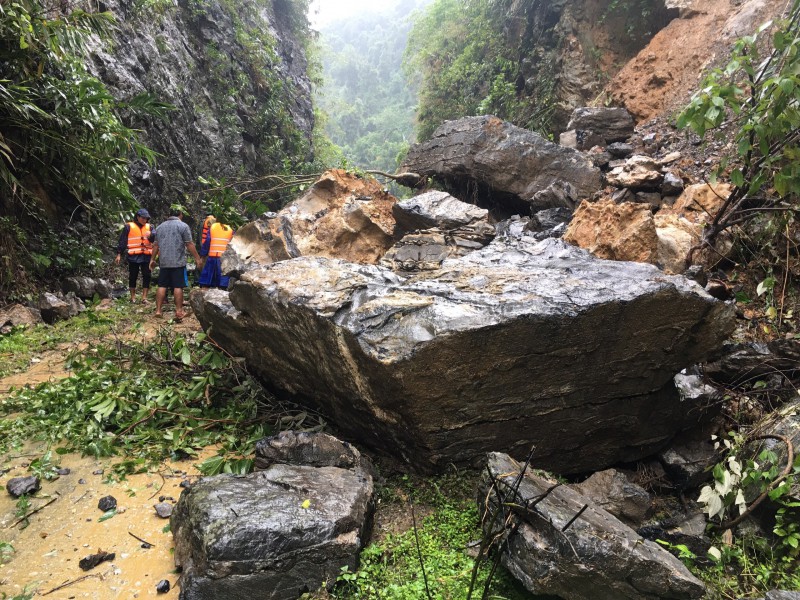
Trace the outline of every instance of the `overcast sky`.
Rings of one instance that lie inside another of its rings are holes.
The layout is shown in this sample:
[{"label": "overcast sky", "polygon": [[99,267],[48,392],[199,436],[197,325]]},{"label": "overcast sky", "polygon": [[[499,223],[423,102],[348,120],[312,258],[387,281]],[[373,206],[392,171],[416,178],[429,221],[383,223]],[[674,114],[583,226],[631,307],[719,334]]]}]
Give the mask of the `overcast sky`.
[{"label": "overcast sky", "polygon": [[356,14],[367,12],[383,12],[397,4],[396,0],[312,0],[309,13],[309,19],[313,27],[317,29],[334,21]]}]

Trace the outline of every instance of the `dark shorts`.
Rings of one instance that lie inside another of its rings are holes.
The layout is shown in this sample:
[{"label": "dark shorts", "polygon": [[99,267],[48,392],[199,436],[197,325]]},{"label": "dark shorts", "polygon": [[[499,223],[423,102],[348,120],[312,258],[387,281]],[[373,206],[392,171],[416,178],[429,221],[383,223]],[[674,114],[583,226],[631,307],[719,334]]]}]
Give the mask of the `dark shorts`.
[{"label": "dark shorts", "polygon": [[174,289],[187,287],[186,276],[186,271],[184,267],[179,267],[175,268],[160,268],[158,279],[158,287],[169,288]]}]

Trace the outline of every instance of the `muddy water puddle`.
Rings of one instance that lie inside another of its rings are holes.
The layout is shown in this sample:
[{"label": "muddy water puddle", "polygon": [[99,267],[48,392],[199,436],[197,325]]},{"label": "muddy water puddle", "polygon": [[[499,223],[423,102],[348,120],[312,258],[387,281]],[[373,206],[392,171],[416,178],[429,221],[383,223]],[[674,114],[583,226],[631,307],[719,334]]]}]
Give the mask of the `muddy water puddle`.
[{"label": "muddy water puddle", "polygon": [[[153,506],[161,500],[173,505],[180,497],[182,480],[194,481],[199,475],[195,465],[216,451],[210,447],[192,460],[165,463],[147,473],[129,475],[121,482],[109,479],[113,464],[123,458],[97,459],[72,453],[59,456],[52,452],[53,461],[70,472],[50,481],[42,481],[40,490],[30,498],[28,524],[21,520],[16,499],[5,491],[10,478],[30,476],[29,463],[47,452],[47,446],[30,444],[24,450],[0,457],[0,539],[14,548],[0,567],[0,597],[27,593],[56,600],[77,599],[112,600],[156,597],[175,600],[179,595],[173,557],[173,539],[168,527],[169,521],[158,516]],[[70,375],[64,364],[69,351],[88,349],[87,345],[71,346],[38,354],[25,372],[0,379],[0,397],[16,388],[60,379]],[[147,316],[143,326],[124,337],[141,341],[156,337],[160,328],[167,326],[186,335],[201,330],[198,321],[191,314],[180,323],[171,322],[169,313],[164,320]],[[79,560],[101,551],[115,554],[114,560],[103,562],[85,572],[79,566]],[[98,506],[99,499],[111,495],[117,500],[117,514],[101,521],[104,513]],[[162,579],[170,582],[170,592],[158,594],[156,586]],[[142,540],[152,545],[144,548]]]},{"label": "muddy water puddle", "polygon": [[[182,480],[193,481],[198,475],[195,465],[199,460],[165,462],[157,472],[129,475],[121,482],[111,482],[108,477],[112,461],[67,454],[60,457],[59,466],[71,470],[54,481],[42,481],[42,489],[33,496],[26,512],[41,509],[28,518],[29,525],[23,528],[15,499],[7,493],[0,494],[0,540],[11,544],[15,548],[6,564],[0,566],[0,592],[12,596],[26,591],[56,599],[87,598],[101,600],[157,597],[178,599],[177,576],[174,569],[172,535],[168,528],[169,520],[158,516],[153,506],[161,500],[174,505],[180,495]],[[0,477],[3,488],[11,477],[29,476],[29,462],[47,451],[30,447],[24,456],[14,455],[4,458],[0,471],[9,470]],[[79,560],[100,551],[115,553],[115,559],[101,563],[89,571],[80,570]],[[117,499],[117,514],[102,521],[104,513],[98,506],[99,499],[110,495]],[[155,586],[163,579],[169,580],[171,589],[168,593],[158,593]],[[150,548],[143,547],[143,541],[152,544]],[[203,455],[213,455],[212,448]]]}]

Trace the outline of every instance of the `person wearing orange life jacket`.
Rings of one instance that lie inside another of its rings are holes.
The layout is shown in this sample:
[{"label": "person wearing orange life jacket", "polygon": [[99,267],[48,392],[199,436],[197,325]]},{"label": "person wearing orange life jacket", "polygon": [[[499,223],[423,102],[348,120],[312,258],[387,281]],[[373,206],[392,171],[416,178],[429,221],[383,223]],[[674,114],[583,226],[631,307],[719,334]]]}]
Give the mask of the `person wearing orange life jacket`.
[{"label": "person wearing orange life jacket", "polygon": [[220,258],[233,237],[234,231],[232,227],[218,222],[214,222],[210,225],[209,234],[200,250],[200,256],[207,256],[198,281],[199,286],[203,288],[214,287],[227,288],[229,283],[229,278],[222,275]]},{"label": "person wearing orange life jacket", "polygon": [[149,224],[150,214],[146,209],[142,208],[137,211],[133,220],[125,225],[119,237],[115,263],[119,265],[123,254],[127,254],[127,258],[129,270],[129,286],[131,303],[135,303],[137,282],[140,270],[142,274],[142,304],[149,304],[148,297],[151,279],[151,272],[149,266],[152,249],[153,233]]},{"label": "person wearing orange life jacket", "polygon": [[202,226],[199,246],[201,249],[208,236],[210,229],[211,225],[216,221],[214,214],[207,214]]}]

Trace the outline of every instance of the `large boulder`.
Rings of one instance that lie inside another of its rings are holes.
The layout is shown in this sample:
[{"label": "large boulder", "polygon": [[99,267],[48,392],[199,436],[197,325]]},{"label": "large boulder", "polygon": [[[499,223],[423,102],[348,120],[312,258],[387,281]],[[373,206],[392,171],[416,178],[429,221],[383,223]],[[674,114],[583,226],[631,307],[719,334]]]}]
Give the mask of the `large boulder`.
[{"label": "large boulder", "polygon": [[222,258],[223,273],[237,276],[253,263],[265,264],[294,257],[310,255],[326,256],[366,264],[375,264],[395,242],[395,220],[392,210],[396,200],[382,188],[375,179],[358,177],[341,170],[329,170],[299,198],[277,213],[267,213],[259,219],[240,228],[236,233]]},{"label": "large boulder", "polygon": [[481,481],[479,508],[484,514],[482,521],[490,534],[498,533],[497,528],[505,523],[506,511],[511,507],[513,522],[502,549],[502,563],[528,590],[538,595],[552,595],[573,600],[593,600],[598,599],[631,600],[690,599],[703,597],[705,590],[702,582],[695,578],[679,560],[657,544],[643,538],[594,502],[577,491],[528,471],[523,472],[522,465],[502,453],[491,453]]},{"label": "large boulder", "polygon": [[658,450],[687,422],[690,406],[680,401],[671,377],[685,367],[702,361],[732,332],[734,309],[710,297],[697,284],[682,277],[668,277],[651,265],[600,260],[559,240],[534,241],[529,234],[516,238],[505,235],[467,256],[444,260],[440,269],[403,277],[385,268],[320,257],[302,257],[249,269],[228,291],[194,291],[190,300],[202,325],[227,351],[246,358],[249,365],[276,388],[324,411],[347,437],[402,458],[423,471],[439,469],[450,463],[475,466],[491,448],[523,456],[535,443],[534,464],[561,472],[599,470],[619,461],[631,461]]},{"label": "large boulder", "polygon": [[302,593],[317,590],[325,583],[332,585],[344,565],[354,572],[359,553],[369,534],[373,504],[373,480],[356,449],[324,434],[297,434],[286,432],[279,436],[259,443],[257,463],[265,469],[245,476],[225,475],[203,478],[182,493],[169,522],[175,541],[175,562],[181,569],[181,600],[248,600],[252,598],[271,600],[296,600]]},{"label": "large boulder", "polygon": [[[591,196],[601,187],[600,171],[583,155],[575,150],[552,143],[534,132],[517,127],[494,116],[479,116],[447,121],[436,130],[430,140],[412,146],[400,170],[414,172],[425,178],[431,177],[444,183],[450,192],[464,201],[473,201],[496,212],[498,216],[505,217],[525,208],[530,214],[532,204],[537,209],[551,208],[545,203],[534,203],[534,196],[556,184],[569,183],[570,187],[556,186],[562,191],[567,188],[575,196],[566,200],[574,207],[581,199]],[[554,194],[547,194],[548,203]]]}]

